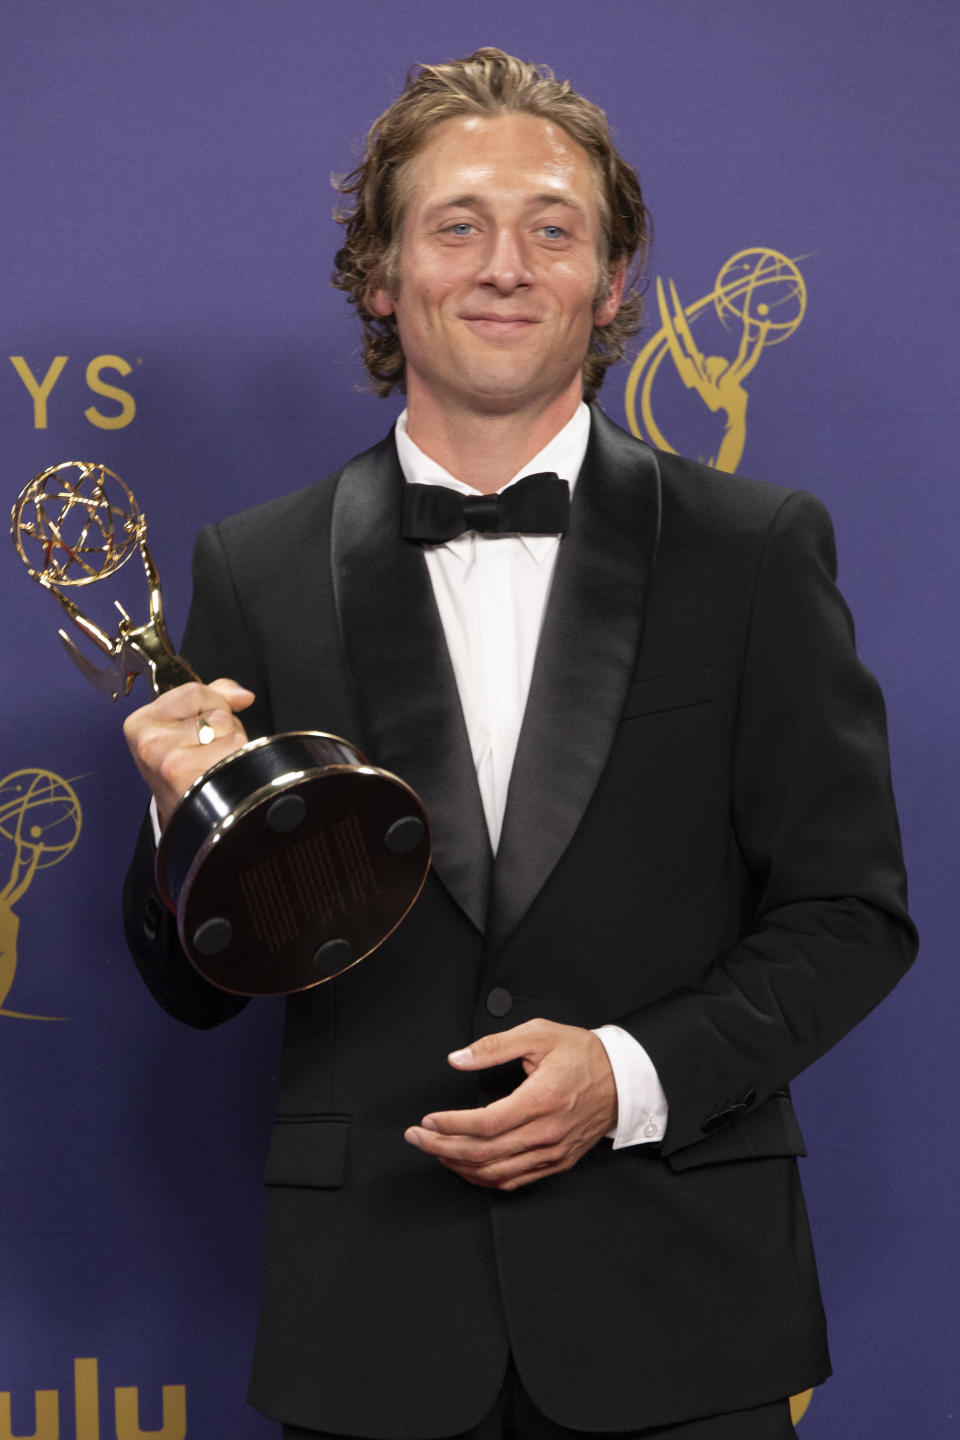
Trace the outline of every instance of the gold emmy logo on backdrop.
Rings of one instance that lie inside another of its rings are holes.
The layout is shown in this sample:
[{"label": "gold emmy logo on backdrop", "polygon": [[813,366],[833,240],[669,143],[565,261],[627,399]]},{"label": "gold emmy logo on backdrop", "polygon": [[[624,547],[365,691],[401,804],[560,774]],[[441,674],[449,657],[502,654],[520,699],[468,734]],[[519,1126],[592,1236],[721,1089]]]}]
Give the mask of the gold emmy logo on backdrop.
[{"label": "gold emmy logo on backdrop", "polygon": [[0,1016],[38,1020],[57,1020],[65,1017],[35,1015],[4,1008],[16,973],[19,920],[13,908],[29,888],[38,872],[60,863],[74,848],[81,831],[82,814],[79,800],[71,784],[53,773],[37,769],[22,769],[0,780],[0,855],[12,846],[12,862],[8,877],[0,893]]},{"label": "gold emmy logo on backdrop", "polygon": [[[807,299],[806,287],[796,261],[773,249],[754,247],[737,252],[721,267],[712,290],[684,308],[672,278],[669,282],[669,300],[661,277],[657,277],[656,294],[661,326],[638,355],[628,378],[625,400],[627,416],[633,433],[672,453],[678,453],[661,431],[654,415],[652,393],[661,364],[669,356],[682,383],[697,394],[709,411],[723,415],[725,422],[720,444],[707,462],[728,473],[735,472],[745,446],[748,392],[743,383],[755,368],[765,348],[787,341],[799,326],[805,314]],[[724,331],[740,331],[736,355],[708,354],[695,343],[694,324],[712,308]],[[637,418],[637,394],[639,390],[642,427]]]},{"label": "gold emmy logo on backdrop", "polygon": [[[87,388],[96,396],[103,396],[120,407],[116,413],[104,413],[91,403],[82,413],[90,424],[102,430],[114,430],[123,428],[130,424],[136,413],[136,401],[132,392],[105,381],[103,371],[113,371],[122,377],[133,373],[134,367],[121,356],[114,354],[99,354],[86,364],[85,377]],[[70,358],[64,354],[53,357],[43,376],[35,374],[23,355],[8,356],[11,365],[25,388],[33,407],[33,425],[35,429],[46,429],[48,425],[48,413],[51,394]],[[139,356],[134,363],[138,366],[143,363]]]},{"label": "gold emmy logo on backdrop", "polygon": [[809,1408],[813,1393],[813,1389],[808,1389],[790,1398],[790,1409],[791,1421],[795,1426],[803,1417]]},{"label": "gold emmy logo on backdrop", "polygon": [[[69,1433],[77,1440],[107,1440],[107,1436],[115,1436],[117,1440],[185,1440],[187,1433],[186,1389],[184,1385],[162,1385],[162,1420],[160,1429],[141,1429],[139,1386],[118,1386],[114,1388],[113,1429],[105,1415],[102,1422],[101,1408],[101,1382],[97,1357],[79,1357],[73,1361],[73,1387],[72,1392],[74,1424]],[[67,1418],[71,1399],[69,1387],[34,1390],[34,1426],[29,1440],[58,1440],[67,1437]],[[0,1391],[0,1440],[16,1440],[12,1428],[12,1395],[10,1391]],[[61,1409],[65,1423],[61,1429]]]}]

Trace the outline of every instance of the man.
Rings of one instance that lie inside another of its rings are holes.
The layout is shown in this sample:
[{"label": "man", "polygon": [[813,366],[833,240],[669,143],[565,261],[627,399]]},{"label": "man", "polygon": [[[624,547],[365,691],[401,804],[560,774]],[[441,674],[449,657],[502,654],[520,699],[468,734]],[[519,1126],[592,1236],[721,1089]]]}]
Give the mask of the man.
[{"label": "man", "polygon": [[[488,48],[458,63],[420,68],[371,131],[366,158],[341,188],[352,197],[336,278],[364,319],[367,366],[382,394],[402,383],[408,406],[389,438],[323,482],[203,532],[196,549],[194,602],[183,649],[199,672],[232,678],[172,691],[129,718],[128,739],[163,822],[192,779],[250,735],[317,726],[346,736],[418,789],[434,822],[434,869],[411,915],[376,954],[332,983],[290,998],[277,1120],[265,1174],[270,1193],[264,1294],[250,1398],[291,1436],[670,1436],[674,1440],[780,1440],[793,1434],[787,1397],[828,1374],[823,1321],[795,1159],[804,1150],[786,1084],[857,1022],[897,980],[914,955],[877,685],[856,660],[848,614],[833,584],[833,539],[822,506],[804,494],[733,478],[649,449],[586,406],[639,318],[629,273],[647,233],[637,177],[614,150],[602,112],[542,71]],[[145,826],[127,887],[127,935],[147,982],[170,1012],[198,1026],[219,1023],[242,1006],[191,971],[152,887],[153,828]],[[529,536],[472,497],[449,534],[431,518],[424,486],[485,498],[548,471],[574,489],[568,517],[552,509]]]}]

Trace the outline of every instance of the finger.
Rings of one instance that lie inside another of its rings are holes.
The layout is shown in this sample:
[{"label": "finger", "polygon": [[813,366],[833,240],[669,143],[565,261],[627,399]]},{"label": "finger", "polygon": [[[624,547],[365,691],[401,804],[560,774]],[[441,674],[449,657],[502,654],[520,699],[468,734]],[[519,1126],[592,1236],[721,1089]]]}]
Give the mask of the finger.
[{"label": "finger", "polygon": [[[141,730],[194,718],[202,713],[222,709],[229,713],[235,708],[244,708],[248,702],[243,698],[253,694],[231,681],[218,681],[209,686],[198,682],[190,682],[167,691],[128,715],[124,725],[125,732],[136,734]],[[239,703],[231,705],[231,696]]]},{"label": "finger", "polygon": [[[181,743],[186,747],[213,747],[216,742],[226,740],[230,742],[230,750],[246,742],[246,733],[242,723],[232,710],[218,708],[205,710],[180,722],[182,739]],[[215,751],[211,749],[207,764],[212,764],[214,752],[218,759],[225,751],[220,747]]]},{"label": "finger", "polygon": [[197,734],[198,740],[201,745],[206,745],[213,742],[216,737],[216,731],[214,725],[208,721],[202,715],[197,718]]},{"label": "finger", "polygon": [[[204,687],[205,694],[197,695],[196,700],[206,699],[209,694],[212,702],[205,704],[195,716],[184,717],[184,723],[189,731],[192,724],[196,734],[188,733],[187,742],[207,746],[213,745],[217,740],[231,739],[235,744],[246,742],[246,733],[241,721],[236,718],[236,712],[246,709],[255,699],[254,693],[227,678],[221,678]],[[221,746],[216,758],[221,758],[224,752]],[[208,762],[213,764],[213,751]]]},{"label": "finger", "polygon": [[183,715],[176,713],[182,706],[160,708],[160,701],[154,702],[158,708],[147,707],[145,711],[131,718],[125,729],[125,735],[134,757],[141,769],[159,770],[168,757],[177,766],[185,763],[206,768],[218,758],[245,743],[246,733],[240,719],[217,698],[199,709],[199,696]]},{"label": "finger", "polygon": [[514,1191],[551,1175],[561,1173],[561,1167],[545,1167],[541,1169],[529,1170],[517,1175],[507,1175],[496,1177],[466,1173],[453,1166],[444,1166],[467,1182],[480,1188],[494,1189],[505,1193]]},{"label": "finger", "polygon": [[505,1031],[487,1034],[472,1042],[470,1046],[451,1052],[447,1057],[450,1064],[461,1070],[475,1070],[487,1068],[522,1058],[533,1058],[540,1055],[553,1037],[553,1031],[560,1029],[551,1022],[540,1020],[532,1020]]},{"label": "finger", "polygon": [[424,1132],[421,1149],[429,1146],[437,1161],[473,1184],[510,1188],[570,1169],[595,1143],[598,1135],[553,1116],[525,1127],[509,1136],[488,1142],[474,1140],[468,1137],[444,1137]]},{"label": "finger", "polygon": [[211,682],[207,688],[215,691],[226,699],[231,710],[236,712],[246,709],[256,698],[254,693],[234,680],[226,677],[221,677]]},{"label": "finger", "polygon": [[579,1152],[558,1152],[551,1149],[545,1149],[525,1153],[502,1161],[492,1162],[488,1165],[475,1167],[444,1160],[439,1161],[447,1169],[469,1183],[482,1188],[492,1188],[504,1191],[511,1191],[572,1168],[579,1156]]},{"label": "finger", "polygon": [[469,1136],[442,1136],[414,1127],[404,1135],[407,1140],[448,1167],[474,1179],[489,1175],[497,1178],[518,1173],[539,1163],[551,1163],[561,1157],[566,1148],[553,1132],[538,1132],[533,1126],[492,1141],[481,1141]]},{"label": "finger", "polygon": [[[218,681],[209,686],[194,681],[163,693],[151,702],[128,715],[124,724],[124,732],[131,750],[142,753],[157,745],[209,743],[219,736],[245,734],[242,724],[235,716],[235,710],[246,708],[254,698],[252,693],[230,681]],[[215,733],[201,741],[199,730],[201,721]]]},{"label": "finger", "polygon": [[[428,1117],[421,1125],[409,1127],[404,1136],[408,1143],[437,1158],[477,1167],[498,1162],[525,1153],[565,1144],[575,1127],[567,1116],[544,1113],[529,1121],[492,1133],[493,1121],[480,1119],[480,1128],[467,1128],[461,1123],[452,1131],[442,1132],[432,1122],[434,1117]],[[474,1115],[478,1112],[449,1112],[454,1121],[461,1121],[465,1113]]]},{"label": "finger", "polygon": [[237,693],[220,691],[216,686],[205,687],[215,698],[195,714],[185,716],[181,722],[185,744],[211,745],[218,740],[230,738],[245,743],[246,732],[236,709],[245,709],[254,697],[251,692],[241,691]]},{"label": "finger", "polygon": [[474,1137],[482,1139],[493,1139],[511,1133],[544,1115],[551,1109],[551,1100],[545,1095],[538,1095],[537,1088],[524,1081],[508,1095],[483,1107],[443,1112],[432,1112],[423,1118],[419,1127],[432,1134]]},{"label": "finger", "polygon": [[228,679],[220,679],[208,684],[192,683],[177,687],[161,696],[154,704],[156,721],[160,723],[167,721],[195,721],[200,718],[221,717],[220,730],[222,734],[232,728],[242,728],[241,723],[234,720],[235,714],[247,708],[255,698],[254,693]]}]

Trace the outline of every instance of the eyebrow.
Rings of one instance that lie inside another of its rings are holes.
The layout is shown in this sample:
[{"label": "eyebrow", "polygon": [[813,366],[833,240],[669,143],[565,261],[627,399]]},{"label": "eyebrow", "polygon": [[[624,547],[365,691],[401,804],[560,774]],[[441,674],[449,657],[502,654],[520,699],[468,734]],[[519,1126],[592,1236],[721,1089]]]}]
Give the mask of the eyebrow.
[{"label": "eyebrow", "polygon": [[[572,210],[586,217],[587,213],[581,202],[569,192],[544,192],[530,196],[527,202],[528,208],[558,205]],[[438,201],[428,207],[425,213],[429,215],[449,208],[480,206],[484,204],[484,197],[474,194],[462,194]]]}]

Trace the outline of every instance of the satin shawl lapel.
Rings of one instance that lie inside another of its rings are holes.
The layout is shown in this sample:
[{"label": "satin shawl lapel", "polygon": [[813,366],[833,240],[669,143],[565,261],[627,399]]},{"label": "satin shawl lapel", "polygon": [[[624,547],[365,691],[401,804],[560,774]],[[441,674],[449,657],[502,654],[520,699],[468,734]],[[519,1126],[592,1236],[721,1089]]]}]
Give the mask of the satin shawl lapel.
[{"label": "satin shawl lapel", "polygon": [[528,909],[573,836],[607,761],[636,657],[641,632],[644,594],[659,534],[661,477],[653,450],[622,431],[594,409],[590,442],[572,502],[570,529],[560,549],[511,779],[502,834],[495,862],[487,934],[492,945],[502,944]]},{"label": "satin shawl lapel", "polygon": [[380,445],[351,461],[340,475],[333,511],[332,556],[335,595],[343,647],[354,688],[357,709],[373,762],[395,772],[418,792],[430,817],[433,834],[433,869],[477,928],[484,928],[492,857],[476,776],[455,680],[421,547],[400,537],[400,516],[403,481],[392,435]]}]

